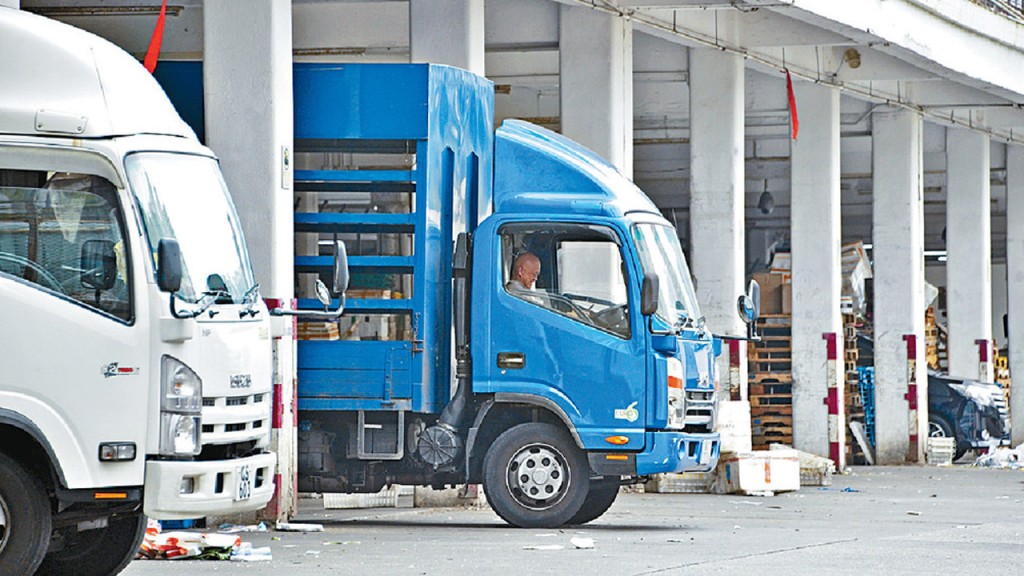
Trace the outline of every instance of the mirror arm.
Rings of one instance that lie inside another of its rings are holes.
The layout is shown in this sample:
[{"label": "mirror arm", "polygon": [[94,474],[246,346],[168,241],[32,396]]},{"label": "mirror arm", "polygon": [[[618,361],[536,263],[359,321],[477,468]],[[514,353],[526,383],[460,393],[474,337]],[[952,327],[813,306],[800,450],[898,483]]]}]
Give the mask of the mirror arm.
[{"label": "mirror arm", "polygon": [[297,310],[280,308],[275,308],[269,311],[269,315],[278,317],[287,316],[294,316],[305,319],[322,320],[334,320],[339,318],[343,315],[344,305],[340,305],[335,311]]},{"label": "mirror arm", "polygon": [[171,314],[174,318],[181,319],[188,319],[193,318],[197,315],[190,311],[179,312],[177,311],[175,303],[177,299],[175,293],[169,293],[170,301],[170,310]]}]

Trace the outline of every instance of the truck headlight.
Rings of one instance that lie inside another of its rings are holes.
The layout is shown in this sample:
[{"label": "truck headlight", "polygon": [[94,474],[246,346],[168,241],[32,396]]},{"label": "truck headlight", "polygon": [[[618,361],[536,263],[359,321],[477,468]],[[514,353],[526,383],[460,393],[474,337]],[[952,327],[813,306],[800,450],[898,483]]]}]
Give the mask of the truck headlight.
[{"label": "truck headlight", "polygon": [[161,416],[161,426],[160,451],[162,455],[171,456],[197,455],[201,452],[200,433],[200,416],[196,415],[168,413],[164,412]]},{"label": "truck headlight", "polygon": [[161,373],[161,386],[162,408],[165,411],[181,413],[200,413],[202,406],[202,384],[198,375],[182,362],[170,356],[164,356],[162,360]]},{"label": "truck headlight", "polygon": [[196,373],[183,363],[171,356],[163,356],[161,366],[161,407],[160,454],[167,456],[186,456],[199,454],[201,450],[200,440],[202,400],[202,382]]},{"label": "truck headlight", "polygon": [[685,383],[683,372],[682,364],[679,359],[670,356],[667,360],[667,381],[668,415],[667,425],[671,428],[682,428],[685,424],[685,393],[684,389]]}]

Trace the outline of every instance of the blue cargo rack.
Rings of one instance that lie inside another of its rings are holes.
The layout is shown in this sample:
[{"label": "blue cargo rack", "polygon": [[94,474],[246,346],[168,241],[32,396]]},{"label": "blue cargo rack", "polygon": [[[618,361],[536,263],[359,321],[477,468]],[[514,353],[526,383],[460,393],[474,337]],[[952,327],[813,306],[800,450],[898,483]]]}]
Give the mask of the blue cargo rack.
[{"label": "blue cargo rack", "polygon": [[[350,255],[349,264],[353,274],[400,274],[412,277],[412,292],[399,299],[348,298],[345,316],[373,314],[404,315],[411,324],[410,336],[400,340],[299,340],[298,345],[298,408],[304,410],[438,412],[449,399],[451,378],[451,275],[453,238],[461,231],[470,231],[490,212],[493,152],[493,84],[489,81],[453,67],[422,64],[296,64],[294,69],[296,169],[293,173],[296,193],[338,193],[411,194],[414,199],[410,213],[295,212],[295,233],[317,233],[319,238],[350,234],[403,234],[412,238],[411,255]],[[401,155],[408,169],[341,169],[330,165],[308,170],[308,159],[318,154],[348,154]],[[330,254],[295,257],[296,273],[316,273],[329,278],[332,261]],[[299,299],[299,308],[320,309],[318,300]]]}]

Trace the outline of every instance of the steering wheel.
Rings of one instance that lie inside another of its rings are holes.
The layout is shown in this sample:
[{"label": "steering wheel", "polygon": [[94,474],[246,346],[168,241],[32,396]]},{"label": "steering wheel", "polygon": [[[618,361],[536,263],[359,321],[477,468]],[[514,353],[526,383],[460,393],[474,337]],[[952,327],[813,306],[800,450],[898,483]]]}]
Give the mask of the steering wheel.
[{"label": "steering wheel", "polygon": [[36,274],[40,284],[52,290],[61,294],[66,294],[62,284],[49,271],[42,267],[36,262],[15,254],[4,252],[0,252],[0,261],[6,261],[33,270]]},{"label": "steering wheel", "polygon": [[592,320],[598,325],[614,332],[621,333],[628,331],[629,327],[628,323],[627,304],[619,304],[621,305],[612,306],[601,311],[591,315]]},{"label": "steering wheel", "polygon": [[552,292],[547,294],[551,303],[551,308],[557,311],[568,314],[575,315],[579,320],[590,321],[591,316],[589,312],[585,310],[574,302],[568,296],[558,293]]},{"label": "steering wheel", "polygon": [[607,307],[616,306],[615,302],[610,301],[590,296],[581,295],[572,293],[562,293],[562,295],[572,300],[577,300],[589,303],[602,305]]}]

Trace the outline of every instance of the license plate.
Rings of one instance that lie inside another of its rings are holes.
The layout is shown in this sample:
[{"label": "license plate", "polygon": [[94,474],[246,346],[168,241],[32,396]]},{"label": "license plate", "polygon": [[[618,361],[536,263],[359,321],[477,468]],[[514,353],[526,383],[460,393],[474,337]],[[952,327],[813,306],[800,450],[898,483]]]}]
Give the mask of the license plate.
[{"label": "license plate", "polygon": [[712,455],[713,442],[706,440],[702,441],[702,445],[698,463],[703,464],[710,462]]},{"label": "license plate", "polygon": [[235,501],[242,501],[247,500],[251,497],[252,489],[252,473],[250,464],[236,468],[236,480]]}]

